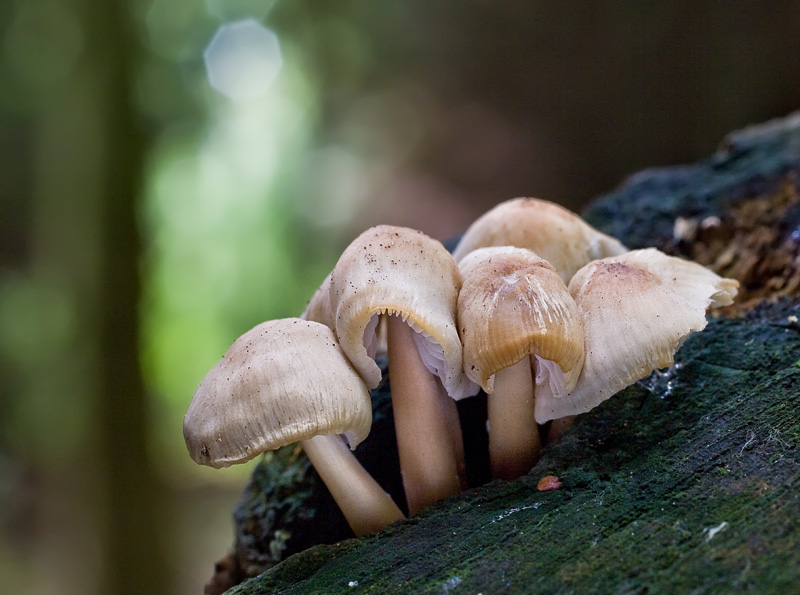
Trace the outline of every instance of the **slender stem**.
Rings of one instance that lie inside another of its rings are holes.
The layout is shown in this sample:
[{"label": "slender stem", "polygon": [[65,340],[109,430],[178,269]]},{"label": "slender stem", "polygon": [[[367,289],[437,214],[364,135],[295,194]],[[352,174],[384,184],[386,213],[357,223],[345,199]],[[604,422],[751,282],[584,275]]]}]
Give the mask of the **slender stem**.
[{"label": "slender stem", "polygon": [[534,417],[534,389],[530,358],[526,357],[519,362],[496,373],[494,384],[495,389],[488,399],[489,447],[492,475],[496,478],[511,480],[527,473],[538,460],[541,450],[541,443],[537,424]]},{"label": "slender stem", "polygon": [[422,361],[414,340],[414,331],[398,316],[389,316],[387,320],[388,356],[394,418],[402,476],[410,516],[440,500],[460,493],[466,487],[463,442],[455,402],[445,392],[438,378],[429,372]]},{"label": "slender stem", "polygon": [[570,428],[577,416],[572,415],[561,418],[555,419],[551,421],[547,437],[547,442],[549,443],[558,440]]},{"label": "slender stem", "polygon": [[405,517],[392,499],[357,460],[340,435],[320,435],[301,442],[306,454],[328,488],[351,528],[359,536],[377,533],[392,522]]}]

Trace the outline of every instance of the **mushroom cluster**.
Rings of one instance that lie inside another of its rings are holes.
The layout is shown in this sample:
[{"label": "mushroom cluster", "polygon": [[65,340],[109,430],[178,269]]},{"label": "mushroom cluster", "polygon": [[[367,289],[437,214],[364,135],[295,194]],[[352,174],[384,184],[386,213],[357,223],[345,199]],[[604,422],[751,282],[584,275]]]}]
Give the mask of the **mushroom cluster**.
[{"label": "mushroom cluster", "polygon": [[739,283],[720,277],[698,264],[670,257],[654,249],[628,251],[620,242],[594,229],[572,212],[547,201],[520,197],[500,204],[472,223],[451,255],[440,242],[412,229],[382,225],[365,231],[349,245],[299,317],[264,322],[239,338],[199,385],[184,420],[184,438],[194,461],[219,468],[251,459],[261,453],[299,440],[357,536],[372,533],[405,516],[381,486],[363,469],[351,452],[369,433],[372,415],[368,392],[382,380],[377,354],[387,355],[400,466],[409,515],[467,488],[463,441],[455,401],[474,396],[482,389],[488,394],[487,428],[492,476],[511,480],[528,472],[537,462],[543,443],[555,440],[579,413],[587,412],[623,388],[673,362],[673,355],[689,334],[705,327],[707,309],[731,304]]}]

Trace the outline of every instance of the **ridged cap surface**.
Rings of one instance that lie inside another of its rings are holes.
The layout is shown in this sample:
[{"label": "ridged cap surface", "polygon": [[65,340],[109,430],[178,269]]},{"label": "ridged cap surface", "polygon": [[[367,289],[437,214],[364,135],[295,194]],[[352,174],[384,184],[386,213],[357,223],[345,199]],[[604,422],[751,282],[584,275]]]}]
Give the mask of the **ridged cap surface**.
[{"label": "ridged cap surface", "polygon": [[197,463],[217,467],[224,467],[249,460],[263,452],[322,434],[344,434],[352,449],[369,434],[372,421],[371,403],[367,388],[340,348],[331,329],[319,323],[290,318],[263,322],[237,339],[223,357],[201,382],[184,418],[184,437],[191,456]]},{"label": "ridged cap surface", "polygon": [[672,366],[674,353],[691,333],[703,329],[707,323],[705,313],[708,308],[729,305],[737,292],[738,281],[721,277],[696,263],[668,256],[653,248],[632,251],[620,256],[595,261],[578,271],[569,284],[569,289],[581,314],[585,336],[586,354],[584,365],[575,388],[561,396],[543,389],[536,394],[536,418],[539,423],[588,411],[621,390],[657,369]]},{"label": "ridged cap surface", "polygon": [[552,265],[529,250],[510,247],[495,247],[475,250],[460,262],[463,284],[458,303],[458,318],[464,353],[464,367],[468,378],[482,386],[487,393],[493,393],[493,377],[498,371],[511,366],[527,356],[534,356],[556,363],[563,375],[559,380],[571,389],[577,380],[583,360],[584,340],[579,312],[563,281]]}]

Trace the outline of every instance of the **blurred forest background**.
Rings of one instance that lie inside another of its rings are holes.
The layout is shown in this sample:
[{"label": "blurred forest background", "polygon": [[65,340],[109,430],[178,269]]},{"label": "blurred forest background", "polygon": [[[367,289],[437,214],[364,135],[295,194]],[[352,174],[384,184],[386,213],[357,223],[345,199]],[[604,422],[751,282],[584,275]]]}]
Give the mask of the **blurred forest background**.
[{"label": "blurred forest background", "polygon": [[297,315],[351,238],[370,225],[382,222],[416,227],[440,239],[449,238],[498,201],[526,194],[556,201],[575,209],[643,167],[695,161],[710,154],[726,132],[800,108],[800,1],[746,2],[479,2],[246,0],[8,0],[0,4],[0,592],[17,594],[198,593],[232,540],[230,512],[252,467],[219,471],[196,467],[184,450],[181,419],[199,380],[238,335],[264,319]]}]

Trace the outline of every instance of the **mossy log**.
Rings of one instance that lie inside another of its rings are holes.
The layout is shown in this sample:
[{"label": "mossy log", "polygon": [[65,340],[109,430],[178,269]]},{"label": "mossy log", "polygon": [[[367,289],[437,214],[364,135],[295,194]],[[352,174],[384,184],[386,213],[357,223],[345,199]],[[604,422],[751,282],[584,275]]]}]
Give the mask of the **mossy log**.
[{"label": "mossy log", "polygon": [[[667,168],[638,173],[618,191],[596,200],[586,212],[588,221],[632,247],[656,246],[670,253],[692,258],[742,282],[742,296],[735,307],[711,319],[706,330],[688,338],[670,369],[654,373],[580,418],[559,441],[547,446],[540,461],[528,475],[513,482],[487,481],[485,402],[479,397],[461,402],[472,489],[368,538],[354,539],[302,454],[286,449],[258,466],[236,512],[237,550],[217,569],[217,586],[266,570],[232,589],[229,593],[493,593],[798,592],[800,585],[800,298],[797,294],[800,252],[800,115],[733,134],[712,158],[693,166]],[[366,467],[402,503],[387,384],[374,391],[376,424],[370,437],[356,452]],[[560,478],[561,489],[538,491],[538,481],[549,474]]]}]

